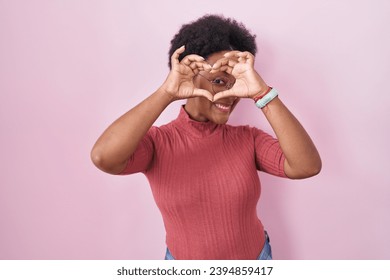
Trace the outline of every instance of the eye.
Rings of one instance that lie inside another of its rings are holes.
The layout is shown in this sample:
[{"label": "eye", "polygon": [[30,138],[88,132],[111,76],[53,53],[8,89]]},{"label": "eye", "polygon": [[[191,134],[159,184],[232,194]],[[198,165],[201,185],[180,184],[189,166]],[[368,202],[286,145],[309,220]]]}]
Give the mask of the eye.
[{"label": "eye", "polygon": [[225,78],[216,78],[212,80],[212,83],[218,85],[226,85],[228,82],[229,81]]}]

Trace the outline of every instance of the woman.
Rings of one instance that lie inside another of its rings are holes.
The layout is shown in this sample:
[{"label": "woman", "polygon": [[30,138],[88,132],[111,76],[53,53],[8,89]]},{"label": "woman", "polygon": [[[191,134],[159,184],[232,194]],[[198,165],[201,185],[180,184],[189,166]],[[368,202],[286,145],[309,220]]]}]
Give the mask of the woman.
[{"label": "woman", "polygon": [[[320,157],[308,134],[279,98],[276,90],[269,87],[254,68],[254,56],[256,52],[255,38],[241,23],[219,16],[207,15],[181,28],[171,42],[170,59],[170,72],[166,80],[156,91],[109,126],[96,142],[91,154],[94,164],[103,171],[113,174],[130,174],[142,171],[149,180],[155,201],[161,212],[165,224],[167,249],[166,259],[271,259],[272,255],[268,237],[257,215],[256,207],[260,194],[260,182],[256,171],[260,170],[274,175],[295,179],[315,176],[321,169]],[[245,126],[230,126],[225,123],[241,98],[252,98],[271,124],[277,139],[256,128]],[[168,105],[175,101],[186,99],[186,103],[181,109],[177,119],[160,127],[151,126]]]}]

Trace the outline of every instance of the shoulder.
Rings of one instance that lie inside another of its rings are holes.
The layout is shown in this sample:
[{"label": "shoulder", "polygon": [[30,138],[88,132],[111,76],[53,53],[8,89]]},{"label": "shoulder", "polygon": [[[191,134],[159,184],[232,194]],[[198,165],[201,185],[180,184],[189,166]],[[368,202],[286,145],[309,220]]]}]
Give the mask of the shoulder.
[{"label": "shoulder", "polygon": [[148,136],[155,141],[163,140],[164,139],[168,137],[168,138],[172,138],[176,133],[177,135],[177,129],[173,124],[173,122],[170,122],[170,123],[159,126],[152,126],[147,133]]},{"label": "shoulder", "polygon": [[227,137],[231,139],[235,139],[238,141],[246,141],[254,143],[254,142],[265,141],[266,139],[273,138],[273,137],[259,128],[247,125],[245,125],[237,126],[225,125],[225,130],[224,134],[226,138]]},{"label": "shoulder", "polygon": [[247,125],[234,126],[232,125],[225,125],[224,129],[227,133],[240,135],[244,135],[253,136],[257,134],[262,132],[263,131],[258,128]]},{"label": "shoulder", "polygon": [[253,142],[254,139],[256,134],[254,128],[248,125],[241,125],[237,126],[229,125],[225,125],[223,131],[223,137],[229,139],[236,141],[243,142]]}]

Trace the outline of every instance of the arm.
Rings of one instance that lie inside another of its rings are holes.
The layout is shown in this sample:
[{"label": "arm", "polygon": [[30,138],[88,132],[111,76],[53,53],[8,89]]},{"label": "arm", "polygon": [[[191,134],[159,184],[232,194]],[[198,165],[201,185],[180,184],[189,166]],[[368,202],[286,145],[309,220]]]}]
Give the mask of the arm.
[{"label": "arm", "polygon": [[162,112],[172,101],[170,98],[161,88],[154,93],[135,107],[123,115],[108,127],[98,139],[91,152],[91,159],[96,166],[103,171],[112,174],[119,174],[126,166],[128,158],[133,154],[141,140]]},{"label": "arm", "polygon": [[[310,177],[319,173],[321,169],[321,160],[318,152],[312,141],[307,133],[299,122],[277,96],[265,107],[262,110],[274,131],[277,137],[285,157],[284,167],[286,175],[290,178],[297,179]],[[214,64],[211,72],[216,71],[225,71],[235,76],[236,82],[232,88],[226,91],[217,93],[214,97],[214,101],[224,97],[233,96],[251,98],[264,93],[268,90],[268,86],[254,69],[254,56],[248,52],[243,52],[233,51],[226,54],[224,58]]]},{"label": "arm", "polygon": [[265,107],[262,110],[274,131],[278,139],[286,159],[284,165],[285,174],[290,178],[297,179],[310,177],[319,173],[321,169],[321,160],[318,152],[314,144],[308,134],[303,127],[295,117],[282,102],[277,96]]},{"label": "arm", "polygon": [[193,77],[200,71],[208,71],[212,68],[206,63],[202,57],[195,55],[188,55],[179,62],[179,55],[185,51],[184,46],[175,51],[171,58],[172,68],[166,80],[160,88],[155,92],[135,107],[120,117],[106,129],[96,142],[91,152],[91,158],[94,164],[100,169],[111,174],[119,174],[126,166],[128,158],[134,153],[138,145],[147,132],[159,116],[168,105],[175,100],[189,98],[196,96],[203,96],[212,100],[212,95],[208,91],[195,88],[193,84]]}]

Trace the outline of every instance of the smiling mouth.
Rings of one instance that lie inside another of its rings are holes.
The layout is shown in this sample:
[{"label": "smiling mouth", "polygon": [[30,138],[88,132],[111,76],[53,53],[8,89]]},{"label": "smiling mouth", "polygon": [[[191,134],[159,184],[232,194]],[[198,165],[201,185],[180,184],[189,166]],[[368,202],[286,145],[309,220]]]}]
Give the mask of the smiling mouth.
[{"label": "smiling mouth", "polygon": [[220,111],[225,112],[230,112],[232,105],[228,105],[217,103],[214,104]]}]

